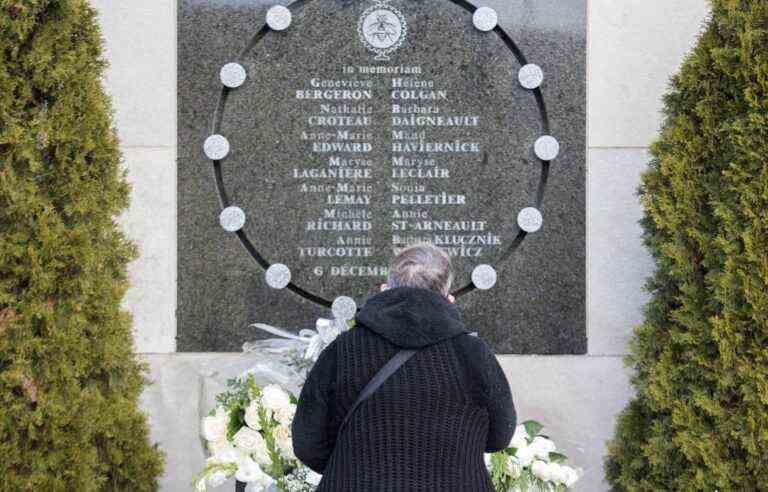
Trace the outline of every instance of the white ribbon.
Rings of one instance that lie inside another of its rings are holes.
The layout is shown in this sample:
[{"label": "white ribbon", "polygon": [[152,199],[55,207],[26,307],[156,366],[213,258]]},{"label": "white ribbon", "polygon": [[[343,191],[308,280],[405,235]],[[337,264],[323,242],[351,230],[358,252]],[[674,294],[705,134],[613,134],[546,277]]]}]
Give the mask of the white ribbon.
[{"label": "white ribbon", "polygon": [[303,329],[296,335],[286,330],[261,323],[256,323],[249,325],[269,333],[287,339],[298,341],[307,345],[304,355],[305,359],[316,361],[323,349],[327,346],[341,333],[349,329],[348,325],[344,321],[336,320],[331,320],[320,318],[316,323],[317,330]]}]

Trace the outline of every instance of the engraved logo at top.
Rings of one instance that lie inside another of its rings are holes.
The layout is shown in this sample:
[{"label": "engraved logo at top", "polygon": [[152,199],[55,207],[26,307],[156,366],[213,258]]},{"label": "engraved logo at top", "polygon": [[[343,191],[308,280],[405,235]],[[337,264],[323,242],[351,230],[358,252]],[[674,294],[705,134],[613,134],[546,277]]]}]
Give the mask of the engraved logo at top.
[{"label": "engraved logo at top", "polygon": [[363,12],[358,23],[358,34],[361,41],[369,50],[376,54],[375,59],[385,61],[390,59],[389,55],[398,49],[403,43],[407,35],[407,25],[404,15],[400,11],[389,4],[389,0],[374,0],[374,4]]}]

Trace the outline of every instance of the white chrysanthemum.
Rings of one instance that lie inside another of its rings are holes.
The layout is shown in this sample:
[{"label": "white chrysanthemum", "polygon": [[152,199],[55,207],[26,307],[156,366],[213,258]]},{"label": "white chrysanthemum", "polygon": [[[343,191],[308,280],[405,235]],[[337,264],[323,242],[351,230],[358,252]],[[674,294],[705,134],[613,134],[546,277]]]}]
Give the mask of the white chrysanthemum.
[{"label": "white chrysanthemum", "polygon": [[278,412],[290,406],[291,404],[289,395],[280,386],[272,384],[273,385],[268,385],[262,389],[261,404],[267,409],[274,412]]},{"label": "white chrysanthemum", "polygon": [[247,425],[252,429],[258,431],[262,429],[259,416],[259,412],[260,406],[258,402],[254,400],[250,402],[248,406],[245,410],[244,419]]},{"label": "white chrysanthemum", "polygon": [[528,433],[523,425],[516,426],[516,428],[513,436],[510,443],[510,446],[517,449],[524,447],[528,445],[527,439],[528,437]]},{"label": "white chrysanthemum", "polygon": [[218,487],[222,485],[227,481],[228,477],[223,471],[217,471],[208,476],[207,485],[213,488]]},{"label": "white chrysanthemum", "polygon": [[296,459],[293,449],[291,432],[289,427],[280,425],[274,428],[272,432],[277,445],[284,457],[292,460]]},{"label": "white chrysanthemum", "polygon": [[529,446],[525,446],[527,447],[518,448],[515,455],[522,467],[530,466],[536,456],[534,450]]},{"label": "white chrysanthemum", "polygon": [[201,429],[202,436],[209,441],[219,441],[226,438],[227,427],[228,423],[228,416],[226,411],[223,407],[218,407],[214,415],[202,418]]},{"label": "white chrysanthemum", "polygon": [[529,447],[533,450],[536,457],[546,460],[548,457],[549,453],[554,452],[556,449],[555,443],[550,440],[539,436],[534,438]]}]

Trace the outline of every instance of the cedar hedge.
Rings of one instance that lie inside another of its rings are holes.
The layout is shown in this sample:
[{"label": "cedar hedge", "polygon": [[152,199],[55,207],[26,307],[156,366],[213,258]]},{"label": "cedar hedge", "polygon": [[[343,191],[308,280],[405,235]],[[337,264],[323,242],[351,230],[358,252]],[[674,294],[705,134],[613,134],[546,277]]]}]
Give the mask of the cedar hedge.
[{"label": "cedar hedge", "polygon": [[131,317],[120,308],[127,285],[126,267],[136,252],[114,220],[129,202],[129,189],[120,165],[120,155],[109,102],[100,84],[105,65],[95,11],[83,0],[0,0],[0,490],[96,491],[101,490],[147,491],[156,489],[163,462],[159,450],[148,443],[148,423],[136,404],[144,383],[143,368],[132,351]]},{"label": "cedar hedge", "polygon": [[652,296],[646,308],[645,322],[635,330],[628,361],[634,369],[633,384],[638,394],[621,415],[605,463],[606,475],[616,490],[639,491],[683,490],[720,491],[768,490],[768,0],[711,0],[712,14],[695,48],[673,80],[665,101],[665,120],[639,191],[644,208],[644,241],[654,257],[658,268],[646,285]]}]

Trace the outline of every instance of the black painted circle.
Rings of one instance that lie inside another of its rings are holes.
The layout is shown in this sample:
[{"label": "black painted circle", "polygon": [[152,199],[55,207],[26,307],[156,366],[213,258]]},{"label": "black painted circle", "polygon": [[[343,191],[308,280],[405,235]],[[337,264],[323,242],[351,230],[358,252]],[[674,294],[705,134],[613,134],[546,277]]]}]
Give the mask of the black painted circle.
[{"label": "black painted circle", "polygon": [[[228,180],[226,174],[227,162],[213,161],[214,176],[222,208],[234,205],[242,206],[244,194],[235,188],[234,196],[242,195],[235,202],[231,193],[232,182],[239,182],[243,180]],[[514,224],[515,231],[495,255],[495,262],[482,258],[468,268],[471,274],[472,267],[482,263],[500,263],[514,253],[527,234],[518,227],[515,219],[519,210],[509,210],[509,222]],[[273,251],[271,255],[265,255],[263,245],[258,248],[253,243],[246,227],[236,233],[242,245],[255,261],[265,270],[273,263],[287,263],[291,265]],[[233,111],[226,112],[228,101],[235,97],[237,91],[242,91],[250,85],[258,83],[249,76],[243,87],[236,89],[222,88],[218,106],[212,127],[212,134],[221,133],[227,135],[222,129],[227,125],[226,115]],[[250,41],[239,57],[237,61],[244,64],[256,52],[256,48],[266,43],[274,43],[285,42],[285,39],[278,39],[286,33],[272,31],[265,25]],[[539,169],[534,188],[528,191],[530,197],[526,205],[541,209],[549,171],[549,163],[536,159]],[[306,283],[302,284],[294,277],[287,289],[315,303],[329,307],[338,293],[330,295],[319,293],[308,288]],[[482,33],[481,36],[496,36],[512,54],[517,65],[521,67],[528,63],[524,55],[499,24],[492,32]],[[542,135],[549,134],[549,125],[546,109],[540,87],[533,90],[526,90],[531,96],[538,113],[539,128],[535,129],[537,134]],[[300,0],[291,4],[291,9],[294,14],[294,21],[286,32],[303,28],[297,13],[308,4],[317,3],[310,0]],[[458,6],[469,14],[463,20],[471,25],[475,7],[461,0],[444,0],[445,2]],[[470,281],[453,293],[458,297],[475,290]],[[533,155],[533,140],[524,142],[525,148],[521,149],[524,156]],[[235,138],[231,154],[227,159],[232,160],[237,158],[238,142]],[[253,217],[258,217],[259,209],[253,210],[244,207],[250,222]],[[485,154],[482,165],[486,166],[496,156]],[[517,71],[513,71],[513,83],[517,81]],[[381,63],[374,62],[372,55],[368,64]],[[235,116],[242,119],[244,115],[240,114]],[[268,236],[271,231],[264,231]],[[242,143],[246,142],[243,136]]]}]

